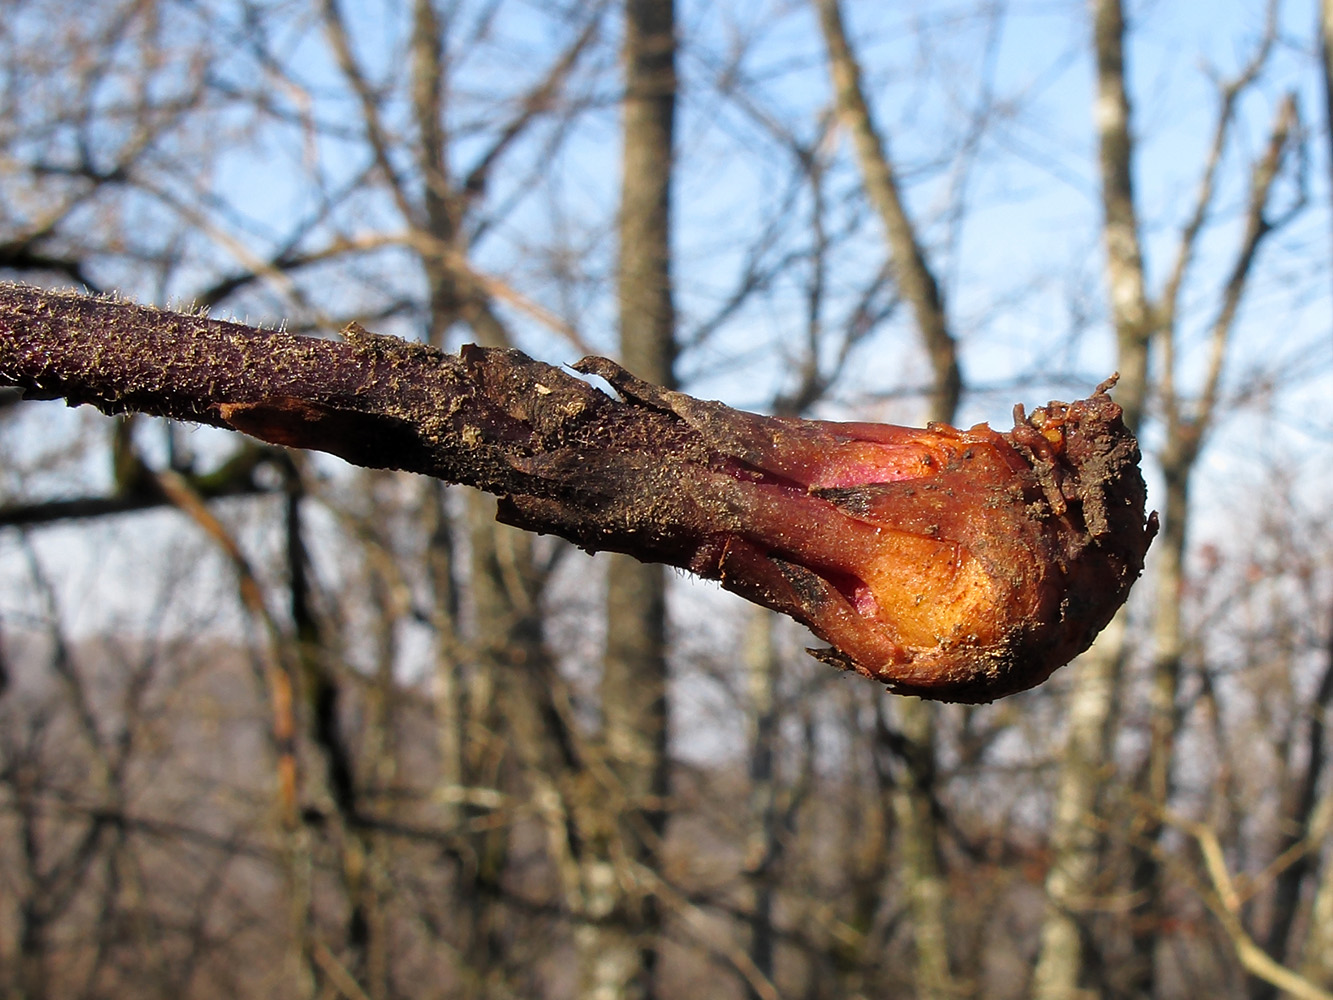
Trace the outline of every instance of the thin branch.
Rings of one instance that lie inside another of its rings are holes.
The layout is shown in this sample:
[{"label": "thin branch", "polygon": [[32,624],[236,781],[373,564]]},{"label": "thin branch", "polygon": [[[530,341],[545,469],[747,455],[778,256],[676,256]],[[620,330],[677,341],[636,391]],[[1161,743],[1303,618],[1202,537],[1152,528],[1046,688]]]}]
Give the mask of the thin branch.
[{"label": "thin branch", "polygon": [[1235,110],[1240,98],[1259,76],[1272,50],[1277,34],[1277,1],[1271,0],[1268,5],[1265,33],[1253,56],[1240,73],[1220,87],[1219,103],[1213,136],[1204,171],[1199,182],[1193,211],[1180,236],[1175,263],[1159,302],[1159,316],[1162,329],[1174,329],[1180,291],[1186,274],[1193,260],[1198,238],[1213,204],[1217,175],[1235,119]]},{"label": "thin branch", "polygon": [[1271,233],[1293,217],[1304,206],[1305,194],[1303,184],[1294,204],[1276,218],[1269,213],[1273,189],[1294,142],[1299,142],[1300,117],[1295,95],[1288,95],[1278,107],[1265,151],[1253,168],[1242,237],[1221,295],[1218,313],[1210,328],[1208,357],[1202,391],[1191,415],[1182,414],[1175,390],[1175,363],[1174,336],[1164,336],[1161,386],[1168,427],[1166,461],[1171,468],[1187,474],[1202,446],[1203,440],[1215,416],[1227,350],[1240,306],[1262,243]]},{"label": "thin branch", "polygon": [[[1286,954],[1299,905],[1302,888],[1308,876],[1318,871],[1320,847],[1333,825],[1333,790],[1320,797],[1319,786],[1327,764],[1327,719],[1333,700],[1333,606],[1330,606],[1329,631],[1325,644],[1325,661],[1319,685],[1306,713],[1308,717],[1305,739],[1305,759],[1303,771],[1299,776],[1294,803],[1285,818],[1280,852],[1268,869],[1276,884],[1273,919],[1266,940],[1268,953],[1279,956]],[[1308,941],[1316,941],[1317,935],[1309,934]]]},{"label": "thin branch", "polygon": [[390,149],[391,142],[381,114],[380,100],[363,73],[352,47],[345,20],[337,0],[323,0],[321,8],[327,36],[339,66],[360,103],[367,141],[373,152],[375,163],[382,173],[395,203],[403,219],[412,224],[419,224],[420,220],[405,183],[393,164]]},{"label": "thin branch", "polygon": [[583,29],[552,65],[546,74],[519,102],[518,110],[505,124],[496,138],[468,171],[462,188],[470,197],[479,194],[485,189],[493,168],[502,156],[524,133],[540,113],[550,108],[585,52],[598,35],[602,15],[609,5],[609,0],[597,0],[588,15]]},{"label": "thin branch", "polygon": [[1128,594],[1156,525],[1145,521],[1138,449],[1103,387],[1088,400],[1015,412],[1015,428],[1003,435],[982,425],[965,432],[938,424],[925,429],[759,417],[645,383],[606,359],[586,357],[575,370],[607,380],[617,399],[568,372],[506,350],[466,347],[457,355],[348,327],[342,341],[316,339],[72,294],[0,285],[0,383],[116,413],[132,410],[238,430],[277,445],[321,449],[360,465],[419,472],[495,493],[501,521],[567,538],[589,551],[611,550],[692,570],[757,603],[791,615],[834,645],[820,657],[912,693],[953,700],[986,700],[1031,686],[1084,649]]},{"label": "thin branch", "polygon": [[1259,248],[1266,236],[1297,212],[1304,203],[1303,189],[1294,206],[1279,219],[1270,218],[1269,205],[1272,191],[1300,122],[1297,102],[1294,95],[1288,95],[1279,106],[1270,135],[1267,150],[1253,170],[1249,201],[1241,245],[1225,286],[1219,313],[1212,326],[1210,355],[1204,390],[1193,421],[1198,429],[1208,425],[1215,412],[1226,348]]},{"label": "thin branch", "polygon": [[1208,826],[1178,818],[1167,817],[1171,823],[1195,838],[1217,897],[1205,900],[1231,941],[1237,957],[1243,967],[1253,975],[1301,1000],[1333,1000],[1333,994],[1282,965],[1266,953],[1245,931],[1239,915],[1240,903],[1216,832]]},{"label": "thin branch", "polygon": [[904,205],[895,171],[882,137],[876,129],[865,94],[860,69],[847,38],[839,0],[816,0],[833,78],[839,115],[852,134],[866,192],[885,226],[899,284],[912,307],[931,362],[935,380],[931,418],[946,421],[954,418],[962,390],[956,345],[948,326],[941,292]]},{"label": "thin branch", "polygon": [[652,894],[663,902],[687,926],[697,942],[710,950],[729,964],[737,974],[743,978],[752,995],[760,1000],[780,1000],[780,995],[772,982],[756,964],[746,950],[732,942],[729,935],[721,934],[705,912],[651,869],[643,866],[636,866],[634,874],[649,887]]},{"label": "thin branch", "polygon": [[16,272],[33,272],[63,275],[76,284],[95,291],[100,290],[99,286],[89,277],[84,260],[78,256],[53,255],[35,249],[32,235],[25,235],[19,239],[0,245],[0,270]]},{"label": "thin branch", "polygon": [[344,966],[323,942],[317,938],[312,938],[311,945],[313,961],[328,977],[331,984],[345,1000],[370,1000],[369,996],[349,970]]}]

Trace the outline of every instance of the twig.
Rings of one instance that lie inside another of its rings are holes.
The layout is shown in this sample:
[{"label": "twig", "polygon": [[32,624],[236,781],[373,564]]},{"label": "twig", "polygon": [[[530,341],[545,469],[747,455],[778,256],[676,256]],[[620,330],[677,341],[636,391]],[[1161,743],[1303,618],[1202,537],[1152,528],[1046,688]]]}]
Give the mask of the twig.
[{"label": "twig", "polygon": [[1217,897],[1205,900],[1233,944],[1237,958],[1245,969],[1253,975],[1301,1000],[1333,1000],[1333,994],[1282,965],[1266,953],[1246,932],[1239,916],[1240,900],[1227,866],[1222,848],[1215,831],[1203,824],[1167,815],[1167,821],[1195,838]]},{"label": "twig", "polygon": [[607,379],[619,399],[565,371],[512,351],[467,346],[456,356],[350,326],[339,341],[303,337],[105,299],[0,284],[0,383],[21,386],[29,395],[91,404],[108,413],[138,411],[238,430],[270,443],[326,451],[359,465],[417,472],[495,493],[502,521],[569,539],[589,551],[610,550],[691,570],[757,603],[791,615],[834,645],[820,657],[909,693],[953,700],[987,700],[1031,686],[1083,650],[1127,595],[1154,529],[1143,518],[1144,490],[1135,442],[1103,387],[1088,400],[1016,412],[1013,432],[832,423],[748,414],[645,383],[604,358],[584,358],[574,369]]}]

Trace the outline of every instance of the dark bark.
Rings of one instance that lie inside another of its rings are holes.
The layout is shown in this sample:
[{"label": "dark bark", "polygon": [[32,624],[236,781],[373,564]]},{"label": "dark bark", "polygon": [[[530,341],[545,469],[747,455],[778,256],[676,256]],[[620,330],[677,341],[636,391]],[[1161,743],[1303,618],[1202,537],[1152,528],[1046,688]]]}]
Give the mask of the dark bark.
[{"label": "dark bark", "polygon": [[1106,394],[1017,416],[1015,430],[1004,436],[983,425],[966,432],[936,424],[927,430],[761,417],[652,386],[603,359],[585,359],[576,368],[608,378],[623,398],[615,399],[562,370],[511,351],[468,347],[456,355],[351,328],[342,342],[297,337],[101,299],[3,285],[0,289],[0,381],[113,413],[134,410],[236,429],[276,444],[324,450],[363,465],[420,472],[497,494],[501,521],[562,536],[590,551],[610,550],[690,569],[754,601],[794,616],[837,647],[822,657],[906,692],[953,700],[987,700],[1031,686],[1086,647],[1122,601],[1139,572],[1152,528],[1145,530],[1137,445]]},{"label": "dark bark", "polygon": [[[675,314],[671,283],[671,191],[676,84],[674,0],[625,0],[623,151],[619,220],[618,287],[620,354],[625,364],[651,381],[670,387],[674,384]],[[624,853],[652,871],[662,870],[657,855],[667,816],[661,806],[669,792],[666,574],[662,568],[618,555],[610,560],[607,571],[607,632],[601,688],[604,740],[611,764],[629,807],[611,819]],[[633,1000],[656,996],[657,943],[661,928],[660,902],[654,896],[623,893],[600,904],[614,906],[616,919],[583,935],[583,991],[592,996],[615,994]],[[612,865],[616,850],[592,861],[593,865]],[[597,892],[587,894],[595,918]]]},{"label": "dark bark", "polygon": [[[239,430],[272,443],[327,451],[362,466],[415,471],[507,496],[519,510],[533,504],[567,523],[574,519],[558,510],[581,450],[605,448],[615,454],[666,455],[691,436],[672,415],[621,405],[563,370],[536,362],[517,352],[472,347],[453,357],[428,347],[350,330],[343,342],[302,337],[99,299],[6,285],[0,294],[0,379],[24,388],[28,398],[65,398],[72,405],[89,403],[108,413],[141,412]],[[582,529],[593,549],[625,547],[646,532],[665,548],[672,543],[651,528],[654,520],[606,491],[600,511]],[[589,503],[598,504],[596,483],[571,484]],[[626,470],[642,493],[654,486]],[[695,459],[705,453],[694,434]]]}]

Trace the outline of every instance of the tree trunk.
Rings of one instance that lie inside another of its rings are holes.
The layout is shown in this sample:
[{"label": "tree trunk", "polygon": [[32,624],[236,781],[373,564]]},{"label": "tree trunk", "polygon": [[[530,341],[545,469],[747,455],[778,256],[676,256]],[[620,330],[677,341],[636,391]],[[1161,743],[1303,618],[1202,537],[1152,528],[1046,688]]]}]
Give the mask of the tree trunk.
[{"label": "tree trunk", "polygon": [[[1046,880],[1047,906],[1033,988],[1035,1000],[1063,1000],[1076,995],[1087,959],[1083,952],[1085,918],[1080,909],[1096,894],[1099,843],[1094,818],[1108,760],[1127,634],[1126,614],[1123,607],[1080,665],[1077,684],[1071,696],[1069,726],[1054,809],[1054,826],[1050,839],[1052,865]],[[1124,46],[1125,26],[1120,0],[1093,0],[1093,43],[1096,66],[1096,119],[1098,127],[1107,287],[1117,346],[1117,366],[1121,376],[1115,392],[1129,426],[1138,428],[1146,398],[1151,329],[1132,179],[1131,110],[1126,83]]]},{"label": "tree trunk", "polygon": [[[1333,826],[1333,790],[1318,791],[1328,762],[1327,737],[1327,717],[1333,701],[1333,614],[1328,615],[1325,660],[1319,685],[1309,709],[1304,745],[1305,759],[1288,807],[1284,802],[1282,836],[1276,855],[1294,858],[1276,879],[1273,915],[1264,948],[1276,962],[1285,962],[1292,949],[1292,933],[1301,911],[1306,887],[1319,872],[1321,849]],[[1333,871],[1326,872],[1324,884],[1315,884],[1304,953],[1299,964],[1302,974],[1320,986],[1328,986],[1333,972],[1333,918],[1327,893],[1333,891]],[[1279,989],[1269,981],[1256,981],[1251,992],[1252,1000],[1275,1000]]]},{"label": "tree trunk", "polygon": [[1320,54],[1321,72],[1325,102],[1325,133],[1328,144],[1328,160],[1330,179],[1333,180],[1333,0],[1322,0],[1320,11]]},{"label": "tree trunk", "polygon": [[[777,705],[778,658],[773,636],[774,616],[766,610],[756,609],[750,613],[745,648],[749,711],[749,831],[746,848],[745,869],[750,885],[750,900],[748,953],[757,972],[771,982],[773,975],[775,944],[774,911],[776,874],[774,870],[780,851],[775,756],[779,715]],[[748,991],[749,1000],[759,1000],[759,994],[751,984]]]},{"label": "tree trunk", "polygon": [[[1333,863],[1326,863],[1322,878],[1317,888],[1311,914],[1311,927],[1307,940],[1302,970],[1307,977],[1324,987],[1333,987]],[[1333,178],[1333,0],[1322,0],[1319,17],[1320,55],[1321,72],[1325,102],[1325,134],[1328,142],[1330,178]],[[1326,677],[1333,673],[1333,614],[1328,622]]]},{"label": "tree trunk", "polygon": [[[830,64],[839,116],[851,134],[866,193],[881,220],[900,287],[912,309],[933,376],[927,419],[947,423],[954,419],[961,396],[962,381],[957,351],[941,292],[903,198],[887,144],[875,125],[862,82],[861,70],[849,43],[839,0],[815,0]],[[903,759],[908,778],[894,790],[894,808],[899,824],[901,852],[914,929],[918,997],[926,998],[957,996],[950,965],[947,904],[948,892],[940,866],[939,831],[935,813],[936,707],[919,699],[905,699],[894,705],[904,748]]]},{"label": "tree trunk", "polygon": [[[625,0],[623,143],[618,285],[621,359],[637,376],[672,387],[675,349],[670,257],[670,210],[675,102],[675,21],[673,0]],[[667,733],[666,576],[661,566],[644,565],[625,555],[612,555],[607,568],[607,634],[601,695],[605,746],[627,810],[612,826],[629,863],[656,870],[666,814],[661,804],[668,792]],[[612,875],[613,859],[594,851],[587,857],[590,916],[597,918],[580,931],[582,988],[584,997],[631,1000],[655,995],[654,976],[661,918],[657,900],[646,892],[621,893],[627,880]]]}]

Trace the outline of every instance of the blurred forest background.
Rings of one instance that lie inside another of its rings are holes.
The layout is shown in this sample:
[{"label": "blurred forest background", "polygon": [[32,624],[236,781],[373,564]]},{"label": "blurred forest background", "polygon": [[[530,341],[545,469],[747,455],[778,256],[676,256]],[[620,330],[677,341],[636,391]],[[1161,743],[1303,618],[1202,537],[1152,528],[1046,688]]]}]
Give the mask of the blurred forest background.
[{"label": "blurred forest background", "polygon": [[807,658],[800,629],[703,584],[494,525],[491,499],[417,477],[367,471],[208,430],[70,409],[0,390],[0,997],[28,1000],[113,997],[580,998],[1328,997],[1333,990],[1333,769],[1326,730],[1333,693],[1333,227],[1330,221],[1330,3],[1017,0],[3,0],[0,21],[0,278],[101,291],[328,335],[348,322],[442,345],[513,345],[553,363],[609,353],[641,376],[752,409],[836,418],[1007,424],[1011,405],[1080,397],[1118,368],[1117,398],[1142,436],[1161,534],[1130,604],[1089,652],[1038,690],[975,709],[896,698]]}]

